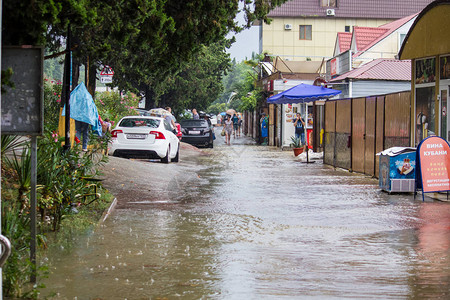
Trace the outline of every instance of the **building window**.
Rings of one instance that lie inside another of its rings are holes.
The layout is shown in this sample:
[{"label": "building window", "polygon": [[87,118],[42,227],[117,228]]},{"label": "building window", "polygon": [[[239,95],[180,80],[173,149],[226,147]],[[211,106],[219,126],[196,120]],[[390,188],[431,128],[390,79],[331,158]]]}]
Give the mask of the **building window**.
[{"label": "building window", "polygon": [[345,26],[345,32],[350,32],[350,26]]},{"label": "building window", "polygon": [[399,49],[400,49],[402,45],[405,38],[406,38],[406,34],[404,34],[400,33],[399,36]]},{"label": "building window", "polygon": [[320,0],[320,6],[323,7],[337,7],[337,0]]},{"label": "building window", "polygon": [[300,25],[300,37],[299,35],[300,40],[312,40],[312,25]]}]

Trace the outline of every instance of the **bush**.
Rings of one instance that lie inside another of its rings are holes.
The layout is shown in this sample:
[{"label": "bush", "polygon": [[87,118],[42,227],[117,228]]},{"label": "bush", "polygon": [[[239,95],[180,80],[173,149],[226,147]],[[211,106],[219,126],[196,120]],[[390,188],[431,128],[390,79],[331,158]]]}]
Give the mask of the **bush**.
[{"label": "bush", "polygon": [[[57,230],[61,222],[63,216],[69,213],[73,205],[78,205],[83,204],[80,195],[89,193],[88,183],[83,178],[97,175],[96,167],[107,159],[95,150],[81,154],[77,148],[72,148],[65,151],[61,146],[62,139],[58,139],[58,135],[47,131],[42,138],[38,139],[38,147],[39,151],[37,181],[39,185],[39,190],[40,200],[38,203],[42,219],[49,217],[52,221],[52,229]],[[95,145],[100,145],[96,142]]]},{"label": "bush", "polygon": [[45,125],[50,131],[57,130],[59,121],[59,117],[61,105],[61,101],[62,81],[57,81],[51,80],[46,78],[44,81],[44,115]]},{"label": "bush", "polygon": [[129,115],[136,115],[138,114],[135,108],[137,108],[139,103],[139,98],[135,95],[131,93],[128,93],[122,96],[119,92],[97,92],[96,94],[95,101],[99,115],[101,116],[103,120],[107,118],[112,121],[112,125],[116,124],[122,117]]}]

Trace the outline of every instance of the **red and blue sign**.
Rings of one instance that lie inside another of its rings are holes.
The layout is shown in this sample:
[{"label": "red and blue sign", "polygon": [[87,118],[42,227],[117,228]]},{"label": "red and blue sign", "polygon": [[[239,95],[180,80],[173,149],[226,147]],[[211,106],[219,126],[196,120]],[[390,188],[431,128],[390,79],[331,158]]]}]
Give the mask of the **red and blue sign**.
[{"label": "red and blue sign", "polygon": [[450,191],[450,146],[446,140],[437,136],[433,136],[425,139],[417,146],[416,159],[418,165],[416,177],[417,181],[416,188],[422,188],[423,193]]}]

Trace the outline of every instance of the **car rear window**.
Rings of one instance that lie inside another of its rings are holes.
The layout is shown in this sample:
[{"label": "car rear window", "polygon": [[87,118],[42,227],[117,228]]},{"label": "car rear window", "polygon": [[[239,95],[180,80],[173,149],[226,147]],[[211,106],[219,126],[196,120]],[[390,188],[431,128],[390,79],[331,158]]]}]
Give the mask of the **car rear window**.
[{"label": "car rear window", "polygon": [[184,120],[180,122],[181,127],[208,127],[208,124],[206,120],[202,120],[196,119],[197,120],[191,119],[193,120]]},{"label": "car rear window", "polygon": [[158,128],[160,124],[160,120],[155,119],[139,118],[126,118],[128,119],[124,119],[120,122],[119,126],[124,127],[143,127]]}]

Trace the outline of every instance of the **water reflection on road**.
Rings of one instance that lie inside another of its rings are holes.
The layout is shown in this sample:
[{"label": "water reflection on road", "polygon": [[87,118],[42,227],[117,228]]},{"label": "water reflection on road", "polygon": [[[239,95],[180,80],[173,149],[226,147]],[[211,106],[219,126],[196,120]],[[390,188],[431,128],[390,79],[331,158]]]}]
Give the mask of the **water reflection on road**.
[{"label": "water reflection on road", "polygon": [[235,145],[218,147],[210,151],[211,155],[198,158],[204,167],[199,173],[180,176],[168,190],[169,203],[149,201],[138,210],[116,210],[112,216],[90,236],[81,242],[70,255],[57,255],[51,266],[52,275],[46,280],[47,289],[57,292],[55,299],[150,299],[163,298],[207,299],[313,298],[334,299],[351,298],[407,299],[450,298],[450,203],[423,202],[408,195],[390,195],[380,192],[374,179],[330,168],[319,163],[304,164],[295,160],[290,152],[282,152],[268,147]]}]

